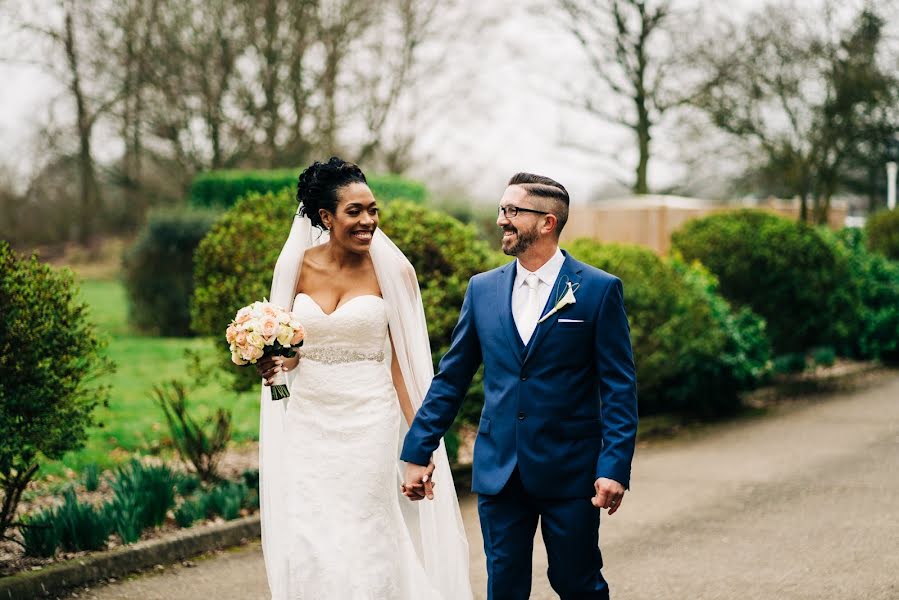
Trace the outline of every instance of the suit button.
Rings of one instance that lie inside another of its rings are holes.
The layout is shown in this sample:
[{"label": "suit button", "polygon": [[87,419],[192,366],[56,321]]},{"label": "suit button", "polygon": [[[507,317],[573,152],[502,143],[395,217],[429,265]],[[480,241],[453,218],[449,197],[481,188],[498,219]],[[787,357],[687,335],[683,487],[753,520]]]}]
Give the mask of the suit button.
[{"label": "suit button", "polygon": [[526,414],[523,412],[519,412],[517,416],[518,420],[523,420],[526,418]]},{"label": "suit button", "polygon": [[525,375],[521,375],[520,380],[523,381],[527,381],[528,377]]}]

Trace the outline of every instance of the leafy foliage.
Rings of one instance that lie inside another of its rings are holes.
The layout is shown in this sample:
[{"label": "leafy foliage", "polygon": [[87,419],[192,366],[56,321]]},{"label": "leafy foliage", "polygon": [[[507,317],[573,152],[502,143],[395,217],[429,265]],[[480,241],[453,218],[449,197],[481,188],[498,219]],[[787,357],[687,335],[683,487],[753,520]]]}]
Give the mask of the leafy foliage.
[{"label": "leafy foliage", "polygon": [[[291,194],[295,192],[298,178],[302,168],[294,169],[260,170],[232,170],[210,171],[198,175],[192,182],[190,200],[191,206],[219,208],[230,208],[241,198],[253,194],[279,193],[285,189],[289,189]],[[423,203],[427,195],[425,186],[419,182],[411,180],[395,175],[367,176],[368,183],[376,199],[385,203],[400,198],[419,203]]]},{"label": "leafy foliage", "polygon": [[124,272],[129,301],[129,320],[137,329],[154,334],[168,336],[190,336],[190,300],[193,290],[193,255],[197,246],[212,226],[217,215],[210,211],[188,210],[159,212],[151,214],[145,227],[124,257]]},{"label": "leafy foliage", "polygon": [[108,389],[95,383],[98,377],[112,370],[112,363],[102,355],[103,346],[86,316],[86,307],[76,300],[78,292],[70,272],[55,270],[37,261],[18,257],[5,241],[0,241],[0,485],[4,491],[0,513],[0,537],[12,523],[21,494],[38,469],[41,459],[58,459],[67,451],[81,447],[86,437],[86,429],[95,423],[93,412],[98,405],[107,403]]},{"label": "leafy foliage", "polygon": [[840,316],[844,328],[851,332],[841,347],[842,353],[865,359],[879,359],[889,362],[899,362],[899,263],[890,260],[881,255],[867,250],[865,242],[865,233],[857,229],[846,228],[836,234],[826,234],[834,246],[848,261],[851,278],[845,284],[851,288],[851,296],[858,298],[851,311],[847,311]]},{"label": "leafy foliage", "polygon": [[865,226],[867,237],[867,247],[872,251],[877,252],[893,260],[899,260],[899,210],[888,210],[879,212],[868,217]]},{"label": "leafy foliage", "polygon": [[747,306],[766,319],[771,340],[777,353],[804,351],[816,346],[844,344],[852,334],[851,328],[841,316],[850,313],[858,301],[858,291],[846,285],[851,276],[848,260],[830,244],[820,231],[804,223],[798,223],[763,212],[746,210],[715,215],[689,222],[672,236],[672,247],[689,260],[698,260],[710,270],[719,281],[721,293],[738,306]]},{"label": "leafy foliage", "polygon": [[763,320],[747,309],[733,311],[728,303],[716,293],[716,280],[697,264],[689,265],[678,259],[663,260],[647,249],[632,245],[600,244],[591,240],[581,239],[572,243],[569,248],[572,256],[622,278],[637,370],[638,391],[641,414],[674,413],[690,416],[714,417],[731,413],[739,407],[739,392],[754,387],[768,372],[769,348]]},{"label": "leafy foliage", "polygon": [[112,531],[112,524],[103,510],[99,510],[89,504],[78,501],[73,490],[69,487],[64,494],[64,503],[54,511],[55,526],[59,534],[60,547],[67,551],[97,550],[105,548],[109,535]]},{"label": "leafy foliage", "polygon": [[19,529],[22,535],[25,555],[35,557],[52,557],[55,553],[60,544],[60,534],[56,526],[56,522],[54,518],[55,509],[46,509],[35,514],[22,518]]},{"label": "leafy foliage", "polygon": [[186,388],[183,383],[175,380],[155,386],[153,392],[154,401],[164,413],[174,445],[183,460],[190,462],[202,481],[218,480],[217,466],[231,438],[231,412],[219,407],[214,415],[201,424],[188,413]]},{"label": "leafy foliage", "polygon": [[114,496],[114,502],[118,502],[123,512],[127,508],[137,515],[136,523],[140,525],[140,530],[147,527],[158,526],[164,522],[167,511],[175,506],[175,475],[167,465],[147,465],[134,458],[129,464],[118,468],[114,478],[110,483]]}]

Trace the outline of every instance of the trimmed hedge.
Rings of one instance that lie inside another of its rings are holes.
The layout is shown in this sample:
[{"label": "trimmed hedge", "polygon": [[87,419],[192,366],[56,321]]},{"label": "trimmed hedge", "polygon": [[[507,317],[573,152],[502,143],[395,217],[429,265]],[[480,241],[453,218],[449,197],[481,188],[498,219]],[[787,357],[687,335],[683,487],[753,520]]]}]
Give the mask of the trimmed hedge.
[{"label": "trimmed hedge", "polygon": [[[277,170],[224,170],[204,172],[195,177],[191,185],[190,204],[195,207],[212,208],[230,208],[241,198],[255,192],[260,194],[281,192],[286,187],[295,192],[299,175],[302,169],[279,169]],[[400,198],[422,204],[427,198],[426,188],[422,183],[395,175],[373,175],[366,178],[375,198],[384,203]]]},{"label": "trimmed hedge", "polygon": [[899,260],[899,210],[883,210],[868,217],[865,226],[865,231],[867,235],[867,247],[872,251],[877,252],[893,260]]},{"label": "trimmed hedge", "polygon": [[850,284],[851,274],[847,258],[814,227],[756,210],[745,210],[714,215],[689,222],[672,236],[672,248],[688,260],[698,260],[717,277],[723,295],[738,306],[747,306],[766,319],[771,340],[777,353],[804,352],[818,346],[844,346],[852,335],[852,329],[845,319],[859,302],[857,290]]},{"label": "trimmed hedge", "polygon": [[189,307],[193,289],[193,253],[215,222],[216,215],[213,211],[185,210],[168,210],[150,214],[146,225],[133,245],[124,255],[124,279],[129,301],[128,319],[136,329],[156,335],[171,336],[191,336]]},{"label": "trimmed hedge", "polygon": [[625,307],[628,312],[637,373],[640,414],[676,413],[687,416],[716,417],[734,413],[740,406],[739,392],[752,388],[765,378],[770,368],[770,351],[763,320],[747,308],[735,312],[717,292],[715,278],[698,264],[687,264],[677,259],[662,259],[649,250],[635,245],[604,244],[580,238],[569,245],[571,256],[620,277],[624,283]]}]

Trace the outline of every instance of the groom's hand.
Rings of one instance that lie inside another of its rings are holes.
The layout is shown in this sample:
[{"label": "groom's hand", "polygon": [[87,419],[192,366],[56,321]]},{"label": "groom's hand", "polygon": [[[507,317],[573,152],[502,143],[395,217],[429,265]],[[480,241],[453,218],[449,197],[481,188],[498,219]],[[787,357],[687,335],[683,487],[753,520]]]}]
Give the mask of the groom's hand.
[{"label": "groom's hand", "polygon": [[403,494],[412,501],[417,501],[426,498],[433,500],[433,490],[434,484],[432,477],[435,466],[432,461],[426,466],[417,465],[412,463],[407,463],[402,488]]},{"label": "groom's hand", "polygon": [[598,478],[594,484],[596,495],[592,498],[592,502],[595,507],[608,509],[608,514],[612,515],[620,508],[625,491],[624,486],[618,482],[614,480],[606,478]]}]

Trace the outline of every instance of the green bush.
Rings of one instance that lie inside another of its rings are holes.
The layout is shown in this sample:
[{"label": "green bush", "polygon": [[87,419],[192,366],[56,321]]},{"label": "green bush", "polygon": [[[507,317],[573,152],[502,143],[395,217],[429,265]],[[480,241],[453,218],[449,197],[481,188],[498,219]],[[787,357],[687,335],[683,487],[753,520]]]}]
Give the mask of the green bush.
[{"label": "green bush", "polygon": [[880,254],[868,251],[865,242],[865,233],[857,229],[846,228],[836,234],[828,234],[836,249],[847,258],[851,277],[847,284],[853,288],[852,294],[859,298],[854,310],[846,312],[840,317],[849,333],[840,350],[845,354],[865,359],[878,359],[890,362],[899,362],[899,263],[889,260]]},{"label": "green bush", "polygon": [[813,362],[817,366],[829,367],[835,365],[836,355],[834,348],[827,346],[814,349],[812,355]]},{"label": "green bush", "polygon": [[100,467],[96,463],[92,463],[85,466],[82,473],[82,480],[86,490],[89,492],[95,491],[99,488],[101,471]]},{"label": "green bush", "polygon": [[249,495],[249,491],[246,485],[241,482],[224,481],[213,488],[206,495],[205,500],[206,514],[208,517],[219,516],[226,520],[232,520],[238,517],[247,500]]},{"label": "green bush", "polygon": [[199,243],[211,228],[215,220],[215,213],[208,211],[188,210],[154,212],[150,215],[146,225],[131,248],[126,253],[124,259],[124,277],[129,303],[129,322],[139,330],[156,335],[173,336],[190,336],[190,300],[193,290],[193,255]]},{"label": "green bush", "polygon": [[[222,217],[199,246],[196,256],[196,288],[192,306],[193,326],[198,331],[215,337],[224,367],[238,374],[239,390],[258,385],[258,377],[253,369],[238,369],[229,362],[223,331],[238,309],[250,302],[268,296],[272,270],[289,231],[296,204],[289,192],[283,191],[277,195],[251,196],[242,200]],[[497,254],[477,238],[476,231],[448,216],[408,202],[397,201],[384,208],[381,219],[381,227],[406,254],[416,269],[426,313],[433,357],[438,361],[448,347],[452,330],[456,323],[469,277],[499,264]],[[472,387],[472,401],[477,403],[478,384]]]},{"label": "green bush", "polygon": [[112,371],[112,363],[103,356],[103,348],[86,313],[86,305],[77,301],[79,292],[71,274],[68,270],[57,271],[36,260],[19,258],[5,241],[0,241],[0,484],[3,496],[0,506],[0,538],[4,535],[14,518],[20,497],[44,459],[55,460],[83,445],[88,427],[95,424],[94,408],[107,404],[108,388],[97,384],[98,377]]},{"label": "green bush", "polygon": [[105,511],[112,524],[113,529],[119,536],[123,544],[128,545],[138,541],[144,528],[143,506],[142,505],[143,499],[136,494],[128,493],[117,493],[113,500],[106,503]]},{"label": "green bush", "polygon": [[54,513],[55,527],[59,533],[61,549],[68,551],[98,550],[105,548],[109,536],[113,529],[113,525],[103,510],[98,510],[89,504],[78,501],[73,490],[69,487],[64,494],[64,503]]},{"label": "green bush", "polygon": [[35,514],[24,517],[21,521],[19,529],[23,539],[24,552],[26,556],[47,558],[53,556],[60,544],[60,534],[56,527],[56,521],[54,517],[54,509],[46,509]]},{"label": "green bush", "polygon": [[868,217],[865,226],[868,248],[872,251],[877,252],[893,260],[899,260],[899,210],[883,210]]},{"label": "green bush", "polygon": [[776,373],[783,374],[789,374],[800,373],[806,370],[808,366],[807,356],[802,352],[795,352],[782,354],[776,357],[773,362],[773,369]]},{"label": "green bush", "polygon": [[110,484],[117,502],[124,507],[135,505],[134,500],[136,499],[138,522],[142,528],[159,526],[164,522],[167,511],[175,506],[175,489],[176,477],[170,468],[165,465],[145,465],[135,458],[129,463],[118,468],[114,477]]},{"label": "green bush", "polygon": [[679,260],[663,260],[647,249],[636,246],[599,243],[581,238],[570,244],[569,250],[575,258],[622,278],[637,372],[640,414],[675,413],[690,416],[713,417],[733,413],[739,406],[739,392],[753,387],[764,378],[768,370],[769,350],[763,320],[746,308],[736,312],[716,292],[715,279],[699,266],[686,264]]},{"label": "green bush", "polygon": [[738,306],[747,306],[766,320],[771,341],[777,353],[804,351],[819,345],[839,345],[852,334],[840,316],[850,313],[858,300],[851,287],[845,284],[850,278],[848,261],[814,227],[759,211],[747,210],[714,215],[689,222],[672,236],[672,248],[689,260],[698,260],[710,270],[719,281],[721,293]]},{"label": "green bush", "polygon": [[206,513],[206,509],[203,497],[192,498],[186,499],[174,510],[174,517],[177,525],[182,528],[189,528],[196,522],[205,518]]},{"label": "green bush", "polygon": [[[302,168],[294,169],[262,170],[237,170],[211,171],[199,174],[192,182],[190,200],[192,207],[229,208],[235,204],[237,200],[251,194],[279,193],[286,188],[290,190],[291,196],[295,194],[298,178]],[[367,176],[368,183],[376,199],[384,203],[400,198],[419,203],[424,202],[427,195],[426,188],[419,182],[394,175]]]}]

